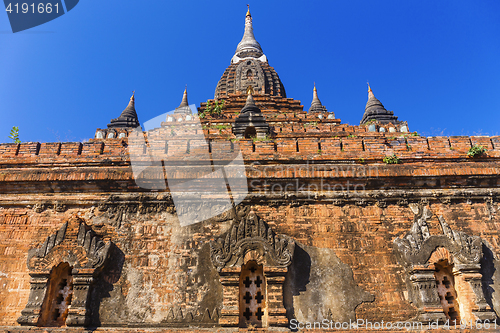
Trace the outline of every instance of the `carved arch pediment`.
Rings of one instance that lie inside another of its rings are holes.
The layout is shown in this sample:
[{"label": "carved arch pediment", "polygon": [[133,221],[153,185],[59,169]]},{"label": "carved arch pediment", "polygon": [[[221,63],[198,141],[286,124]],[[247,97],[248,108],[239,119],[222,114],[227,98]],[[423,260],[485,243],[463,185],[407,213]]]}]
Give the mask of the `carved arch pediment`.
[{"label": "carved arch pediment", "polygon": [[52,280],[58,277],[51,273],[62,263],[69,269],[68,273],[71,277],[71,284],[66,286],[72,290],[71,306],[67,309],[67,317],[62,319],[67,326],[87,326],[90,321],[90,312],[87,306],[89,292],[97,272],[101,270],[108,261],[113,243],[110,241],[105,244],[101,238],[88,226],[81,220],[74,217],[62,225],[60,229],[50,236],[38,247],[33,248],[28,251],[27,264],[30,276],[30,293],[28,301],[19,318],[18,323],[29,326],[44,325],[41,313],[52,313],[51,305],[54,294],[50,286],[54,285]]},{"label": "carved arch pediment", "polygon": [[233,223],[228,231],[210,243],[211,255],[212,262],[219,272],[226,267],[237,266],[241,266],[244,262],[245,255],[252,251],[256,252],[265,266],[284,267],[288,267],[292,261],[295,245],[294,240],[289,237],[284,235],[276,234],[268,224],[259,217],[252,210],[247,215],[238,220]]},{"label": "carved arch pediment", "polygon": [[[408,289],[409,301],[417,307],[418,315],[412,320],[421,321],[434,321],[445,322],[449,313],[445,314],[438,290],[436,273],[440,270],[435,266],[442,262],[446,264],[455,278],[451,278],[461,285],[457,290],[461,290],[464,294],[458,296],[464,307],[460,309],[460,318],[467,320],[496,320],[496,316],[485,300],[482,287],[481,260],[483,253],[483,243],[481,238],[477,236],[471,236],[461,231],[452,230],[441,215],[438,219],[442,230],[442,235],[430,235],[427,221],[434,214],[426,207],[413,204],[409,206],[415,215],[413,224],[409,232],[401,238],[394,239],[394,250],[399,263],[405,268],[405,278]],[[475,294],[474,298],[466,297],[467,293]]]},{"label": "carved arch pediment", "polygon": [[102,267],[109,255],[109,252],[112,242],[105,244],[99,236],[88,226],[82,221],[78,219],[73,219],[63,224],[57,232],[47,237],[40,247],[29,250],[27,264],[30,271],[46,270],[61,262],[68,262],[73,268],[85,268],[96,269]]},{"label": "carved arch pediment", "polygon": [[471,236],[461,231],[455,231],[451,229],[442,216],[438,217],[443,234],[439,235],[430,235],[427,223],[427,220],[432,216],[432,212],[426,207],[415,206],[411,207],[415,214],[414,222],[410,231],[402,238],[395,238],[394,243],[395,249],[398,256],[398,261],[408,268],[413,265],[425,265],[435,250],[440,247],[445,248],[451,253],[455,261],[460,264],[478,264],[482,256],[482,241],[480,237],[476,236]]}]

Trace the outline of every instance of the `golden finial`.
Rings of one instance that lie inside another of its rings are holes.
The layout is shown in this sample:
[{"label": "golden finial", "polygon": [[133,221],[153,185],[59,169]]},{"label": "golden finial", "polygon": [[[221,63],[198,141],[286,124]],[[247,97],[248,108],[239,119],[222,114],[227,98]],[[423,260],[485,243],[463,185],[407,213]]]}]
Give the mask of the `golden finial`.
[{"label": "golden finial", "polygon": [[249,6],[249,4],[247,4],[248,9],[246,15],[247,16],[251,16]]},{"label": "golden finial", "polygon": [[134,90],[132,95],[130,99],[131,101],[135,101],[135,90]]},{"label": "golden finial", "polygon": [[247,88],[246,93],[247,91],[247,95],[253,95],[254,91],[252,85],[249,85]]},{"label": "golden finial", "polygon": [[368,81],[367,82],[368,88],[368,92],[372,92],[372,90]]},{"label": "golden finial", "polygon": [[316,86],[314,81],[314,91],[317,91]]}]

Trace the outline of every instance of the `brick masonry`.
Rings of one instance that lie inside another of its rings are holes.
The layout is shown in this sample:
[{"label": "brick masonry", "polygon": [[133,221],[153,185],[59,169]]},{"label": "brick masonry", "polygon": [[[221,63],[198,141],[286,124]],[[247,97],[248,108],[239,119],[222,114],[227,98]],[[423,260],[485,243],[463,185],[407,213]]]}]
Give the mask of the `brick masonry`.
[{"label": "brick masonry", "polygon": [[[410,320],[417,312],[408,299],[403,270],[395,258],[391,242],[411,229],[413,215],[407,205],[413,202],[427,204],[436,215],[430,221],[430,234],[439,234],[437,215],[443,215],[452,228],[481,237],[490,249],[494,267],[498,250],[498,176],[500,169],[497,159],[500,149],[497,137],[422,138],[409,136],[393,139],[387,136],[315,138],[306,136],[293,138],[277,138],[267,141],[240,140],[239,145],[245,156],[250,193],[243,204],[248,205],[278,233],[292,237],[299,246],[331,250],[331,254],[352,273],[353,284],[374,298],[365,297],[365,301],[347,310],[325,299],[323,307],[313,307],[318,313],[307,312],[309,306],[300,299],[301,292],[288,298],[286,307],[304,320],[326,317],[329,310],[336,309],[332,319],[358,318],[389,321]],[[71,217],[80,217],[106,241],[112,240],[123,254],[122,263],[99,275],[101,285],[92,296],[100,315],[94,317],[101,326],[182,325],[185,316],[206,325],[214,325],[223,302],[219,279],[208,259],[208,242],[228,229],[231,218],[221,218],[184,228],[179,226],[172,205],[160,208],[150,201],[161,200],[162,194],[147,193],[147,199],[133,196],[127,200],[137,203],[111,205],[118,200],[112,196],[128,196],[139,190],[133,181],[127,155],[127,139],[104,139],[83,143],[29,143],[0,145],[0,240],[0,325],[14,326],[28,299],[30,285],[26,260],[29,249],[37,246]],[[345,191],[318,192],[325,184],[347,186],[349,180],[365,190],[345,195]],[[477,159],[466,158],[467,149],[476,142],[488,147],[487,156]],[[345,284],[326,291],[327,296],[339,302],[351,286]],[[395,152],[404,162],[400,165],[386,165],[380,160]],[[295,192],[295,181],[308,186],[316,195]],[[494,292],[487,297],[495,311],[498,297]],[[482,275],[493,282],[493,289],[497,291],[495,273]],[[283,197],[285,187],[292,192],[292,199]],[[187,179],[193,170],[184,170]],[[211,138],[213,144],[223,138]]]},{"label": "brick masonry", "polygon": [[[245,161],[249,193],[237,209],[252,209],[275,233],[290,237],[296,244],[294,257],[285,279],[281,297],[274,288],[271,300],[282,299],[282,309],[272,310],[300,321],[331,320],[409,321],[419,313],[409,294],[406,271],[397,258],[393,246],[394,239],[403,237],[412,228],[414,217],[409,205],[428,206],[434,215],[428,221],[430,235],[442,234],[437,217],[442,215],[453,230],[480,237],[484,243],[481,267],[484,296],[492,311],[500,312],[500,267],[497,260],[499,231],[500,137],[422,137],[412,133],[390,132],[391,123],[385,132],[369,132],[367,126],[350,126],[320,114],[310,115],[303,111],[299,101],[288,98],[255,95],[255,99],[272,130],[265,140],[235,139],[230,128],[245,102],[244,95],[229,96],[223,115],[201,119],[202,128],[193,127],[198,118],[162,123],[160,129],[120,139],[94,139],[84,142],[0,144],[0,305],[0,325],[14,327],[30,296],[30,272],[26,264],[29,250],[38,247],[67,221],[78,217],[106,242],[112,241],[116,246],[111,262],[95,273],[93,286],[89,296],[88,314],[93,326],[136,327],[217,327],[224,321],[224,304],[235,297],[236,289],[222,287],[220,275],[211,262],[210,243],[230,229],[237,213],[227,212],[201,223],[181,228],[169,191],[150,192],[138,187],[133,178],[129,153],[133,153],[138,161],[148,161],[150,153],[159,159],[178,164],[176,175],[187,180],[198,178],[204,171],[190,162],[208,160],[230,161],[240,149]],[[487,153],[473,159],[466,154],[473,145],[483,145]],[[383,158],[395,154],[402,164],[385,164]],[[475,297],[471,289],[465,289],[459,296],[470,300]],[[164,173],[153,169],[151,175],[163,180]],[[136,139],[143,139],[146,145],[135,146]]]}]

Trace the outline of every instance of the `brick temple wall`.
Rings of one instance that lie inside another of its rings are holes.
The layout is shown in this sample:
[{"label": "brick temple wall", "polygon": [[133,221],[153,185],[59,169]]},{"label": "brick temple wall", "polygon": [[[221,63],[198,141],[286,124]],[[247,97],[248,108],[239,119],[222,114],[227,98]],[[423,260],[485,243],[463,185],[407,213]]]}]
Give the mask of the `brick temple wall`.
[{"label": "brick temple wall", "polygon": [[[230,221],[206,222],[187,227],[180,227],[174,215],[169,213],[125,213],[119,222],[115,213],[103,212],[94,206],[86,209],[69,207],[64,213],[50,208],[40,213],[28,208],[2,208],[0,218],[0,284],[0,325],[13,326],[27,302],[29,291],[29,278],[26,263],[28,249],[41,243],[73,215],[85,220],[104,240],[112,240],[123,253],[123,264],[115,267],[101,277],[102,288],[93,296],[100,307],[99,323],[104,326],[121,326],[129,324],[167,324],[169,316],[181,310],[183,314],[213,312],[221,307],[222,299],[217,273],[210,265],[208,242],[228,228]],[[354,281],[360,288],[374,296],[374,301],[361,304],[356,310],[356,317],[374,321],[404,321],[416,316],[415,308],[409,303],[402,268],[396,261],[392,245],[392,240],[406,233],[411,227],[413,216],[407,206],[389,205],[385,208],[373,206],[310,204],[295,207],[287,206],[270,207],[266,205],[252,205],[253,209],[278,233],[285,234],[295,239],[300,247],[313,247],[332,250],[339,260],[352,270]],[[498,216],[498,204],[490,205],[483,203],[445,205],[436,203],[429,206],[437,215],[443,215],[452,229],[479,236],[485,240],[493,254],[499,253],[500,220]],[[348,290],[324,291],[325,303],[341,302]],[[430,234],[441,234],[437,218],[433,217],[430,222]],[[303,318],[317,319],[318,314],[310,313]],[[499,280],[491,286],[495,290],[500,290]],[[336,313],[334,319],[346,319],[340,314]],[[322,304],[311,306],[319,310]],[[295,308],[295,314],[305,309]],[[495,280],[491,274],[486,279]],[[303,291],[309,290],[306,283]]]},{"label": "brick temple wall", "polygon": [[[250,193],[242,204],[249,206],[277,232],[292,237],[303,251],[301,276],[288,276],[284,298],[288,313],[305,320],[316,320],[331,311],[334,319],[361,318],[374,321],[408,320],[416,315],[416,309],[409,301],[402,268],[397,262],[393,248],[393,240],[406,234],[413,224],[413,215],[408,205],[412,203],[428,205],[435,215],[429,221],[431,234],[442,234],[437,217],[442,214],[452,229],[481,237],[487,248],[483,278],[490,288],[485,297],[496,312],[500,311],[500,281],[497,277],[500,267],[497,261],[499,229],[499,211],[500,137],[478,137],[424,138],[420,137],[392,138],[388,135],[347,137],[349,132],[341,138],[319,138],[315,137],[277,138],[271,141],[240,140],[238,144],[245,156]],[[188,320],[210,327],[219,314],[223,297],[217,273],[210,262],[209,241],[228,230],[232,217],[226,216],[187,227],[180,227],[173,206],[163,204],[164,193],[143,193],[133,182],[127,152],[128,140],[107,139],[81,143],[29,143],[0,145],[0,303],[0,326],[14,326],[27,302],[30,287],[26,260],[29,249],[38,246],[72,217],[79,217],[106,241],[112,240],[120,251],[111,267],[99,275],[92,300],[95,324],[101,326],[183,326]],[[477,159],[466,158],[467,151],[474,143],[488,147],[487,156]],[[359,191],[345,194],[345,189],[326,194],[321,190],[323,185],[346,187],[348,183],[361,185]],[[404,162],[400,165],[385,165],[382,158],[395,152]],[[220,133],[211,138],[213,148],[220,142]],[[325,287],[323,295],[314,295],[314,289]],[[176,158],[175,149],[164,155]],[[300,186],[305,186],[310,192],[301,193]],[[178,150],[185,159],[186,153],[181,146]],[[155,148],[153,139],[146,150]],[[328,283],[333,279],[339,279],[335,286]],[[309,165],[312,160],[319,164],[313,167]],[[193,172],[186,169],[186,179]],[[283,189],[289,190],[291,195],[284,195]]]}]

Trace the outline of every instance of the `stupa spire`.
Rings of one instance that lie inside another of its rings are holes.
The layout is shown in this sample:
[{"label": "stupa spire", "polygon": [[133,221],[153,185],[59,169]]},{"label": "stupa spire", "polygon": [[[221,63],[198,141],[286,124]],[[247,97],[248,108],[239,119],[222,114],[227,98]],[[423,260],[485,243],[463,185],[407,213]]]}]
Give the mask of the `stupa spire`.
[{"label": "stupa spire", "polygon": [[313,99],[311,105],[310,109],[309,107],[309,112],[327,112],[327,111],[326,107],[323,106],[318,97],[317,90],[315,83],[314,84],[313,95]]},{"label": "stupa spire", "polygon": [[135,108],[135,91],[134,91],[125,110],[122,111],[121,115],[117,118],[111,120],[110,124],[108,124],[108,128],[132,127],[136,127],[140,126],[137,114]]},{"label": "stupa spire", "polygon": [[236,63],[243,59],[248,57],[257,58],[263,62],[267,62],[267,59],[263,53],[262,49],[260,45],[256,40],[253,31],[253,27],[252,18],[248,4],[248,8],[245,19],[245,27],[244,34],[241,41],[238,45],[234,56],[231,61],[232,63]]},{"label": "stupa spire", "polygon": [[183,97],[180,105],[178,106],[181,107],[189,106],[187,96],[187,85],[186,85],[183,95]]},{"label": "stupa spire", "polygon": [[375,97],[372,90],[370,85],[369,82],[367,82],[368,86],[368,99],[372,98],[376,98]]},{"label": "stupa spire", "polygon": [[233,133],[238,138],[265,138],[269,133],[269,127],[259,107],[255,103],[253,96],[254,91],[252,85],[249,85],[246,90],[247,96],[246,103],[240,114],[236,119],[233,125]]},{"label": "stupa spire", "polygon": [[243,109],[242,108],[242,112],[245,112],[249,110],[258,110],[259,113],[260,111],[260,109],[256,106],[255,101],[253,97],[254,90],[252,85],[249,85],[247,88],[247,96],[246,103]]},{"label": "stupa spire", "polygon": [[174,114],[192,114],[192,110],[190,108],[188,103],[187,92],[187,84],[186,86],[183,95],[182,100],[180,105],[175,109]]},{"label": "stupa spire", "polygon": [[399,124],[398,117],[394,116],[394,112],[386,110],[382,103],[375,97],[370,85],[368,84],[368,100],[366,104],[365,111],[362,119],[360,125],[364,124],[372,120],[376,120],[383,124],[391,123],[395,124]]}]

